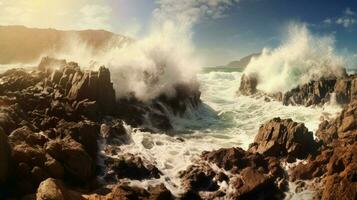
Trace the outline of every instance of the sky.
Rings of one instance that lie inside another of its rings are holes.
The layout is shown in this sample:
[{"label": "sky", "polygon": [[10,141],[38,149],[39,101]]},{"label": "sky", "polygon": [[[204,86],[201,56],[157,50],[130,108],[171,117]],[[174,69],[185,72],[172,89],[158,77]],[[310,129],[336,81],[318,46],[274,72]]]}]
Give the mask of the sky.
[{"label": "sky", "polygon": [[204,58],[209,65],[220,65],[252,53],[261,51],[264,47],[276,47],[284,36],[284,28],[291,22],[305,23],[313,34],[320,35],[332,35],[335,39],[338,52],[357,58],[357,0],[351,0],[215,0],[183,0],[179,1],[167,0],[0,0],[0,25],[24,25],[29,27],[52,28],[67,30],[90,29],[103,29],[135,38],[145,37],[150,30],[155,12],[160,8],[164,8],[170,13],[165,17],[180,15],[183,10],[190,10],[188,17],[197,17],[190,14],[196,11],[200,13],[190,28],[192,32],[192,40],[197,54]]}]

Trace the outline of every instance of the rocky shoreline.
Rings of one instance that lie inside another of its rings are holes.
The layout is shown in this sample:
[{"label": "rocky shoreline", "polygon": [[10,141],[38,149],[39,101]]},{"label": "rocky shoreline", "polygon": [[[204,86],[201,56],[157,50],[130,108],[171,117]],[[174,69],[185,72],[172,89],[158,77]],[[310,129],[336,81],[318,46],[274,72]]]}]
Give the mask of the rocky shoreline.
[{"label": "rocky shoreline", "polygon": [[[330,94],[335,92],[337,102],[345,104],[344,109],[336,119],[322,122],[314,136],[303,124],[287,119],[274,118],[261,126],[254,141],[247,150],[236,147],[220,149],[209,152],[203,152],[198,160],[184,170],[176,173],[182,181],[183,193],[175,196],[163,184],[153,185],[146,188],[131,185],[127,180],[159,179],[163,173],[152,163],[139,156],[127,153],[116,156],[121,144],[129,144],[131,139],[127,132],[125,125],[151,132],[161,131],[166,133],[172,129],[169,115],[183,115],[189,107],[197,108],[201,104],[199,88],[183,84],[175,85],[176,96],[161,95],[148,102],[141,101],[132,96],[118,99],[115,95],[108,68],[100,67],[98,71],[82,70],[76,63],[44,57],[36,70],[30,72],[22,69],[12,69],[0,75],[0,199],[35,199],[39,200],[76,199],[90,200],[129,199],[270,199],[283,199],[294,183],[296,193],[306,190],[312,190],[317,199],[356,199],[357,183],[356,179],[357,165],[357,110],[356,89],[357,77],[348,75],[342,79],[314,81],[285,94],[274,94],[269,97],[281,100],[284,104],[303,105],[319,105],[330,99]],[[246,76],[242,78],[240,90],[242,94],[252,95],[260,92],[255,89],[258,81]],[[104,167],[98,165],[100,142],[105,143]],[[98,181],[99,176],[106,182]]]}]

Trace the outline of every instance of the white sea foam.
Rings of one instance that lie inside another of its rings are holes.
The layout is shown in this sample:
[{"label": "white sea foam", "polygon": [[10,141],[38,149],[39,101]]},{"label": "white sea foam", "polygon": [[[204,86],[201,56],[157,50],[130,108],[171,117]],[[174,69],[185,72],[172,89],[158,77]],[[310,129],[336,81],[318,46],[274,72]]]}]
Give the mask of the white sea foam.
[{"label": "white sea foam", "polygon": [[[262,99],[254,99],[250,97],[240,96],[236,96],[236,91],[239,85],[241,73],[237,72],[209,72],[207,73],[199,73],[198,78],[202,86],[202,99],[205,104],[197,110],[187,112],[185,116],[181,118],[172,115],[170,120],[174,122],[174,131],[170,135],[160,134],[153,134],[139,131],[135,131],[129,128],[133,141],[132,143],[121,147],[121,153],[128,152],[143,156],[147,160],[153,162],[164,174],[159,180],[135,181],[131,183],[143,186],[147,186],[151,184],[164,183],[175,194],[182,192],[181,181],[178,177],[178,172],[185,169],[198,158],[203,151],[209,151],[221,148],[240,147],[247,149],[249,144],[253,141],[256,134],[261,124],[274,117],[291,118],[296,121],[305,123],[309,130],[314,131],[318,128],[321,116],[332,117],[340,111],[340,107],[327,105],[324,107],[309,108],[296,106],[284,106],[279,102],[266,102]],[[183,141],[178,139],[179,136]]]}]

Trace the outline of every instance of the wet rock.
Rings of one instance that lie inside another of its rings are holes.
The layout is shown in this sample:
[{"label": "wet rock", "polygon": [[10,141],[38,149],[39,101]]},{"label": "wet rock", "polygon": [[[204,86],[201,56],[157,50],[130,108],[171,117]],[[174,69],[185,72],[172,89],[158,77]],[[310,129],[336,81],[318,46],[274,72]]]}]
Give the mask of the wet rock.
[{"label": "wet rock", "polygon": [[104,67],[100,67],[98,72],[89,71],[84,73],[81,79],[74,80],[73,84],[71,88],[68,93],[68,99],[71,101],[81,101],[85,99],[88,99],[92,101],[96,101],[101,111],[106,114],[113,113],[115,105],[115,92],[113,88],[113,85],[110,80],[110,73],[108,69]]},{"label": "wet rock", "polygon": [[354,100],[349,104],[344,107],[341,113],[336,119],[329,121],[325,121],[319,125],[319,127],[317,131],[316,132],[316,136],[321,140],[327,145],[331,145],[333,141],[337,140],[347,142],[345,143],[350,143],[356,141],[357,133],[356,129],[357,127],[357,100]]},{"label": "wet rock", "polygon": [[330,157],[332,156],[333,152],[331,149],[327,149],[323,151],[320,154],[315,157],[313,157],[309,158],[306,162],[306,164],[301,163],[294,167],[290,169],[290,180],[294,181],[297,180],[309,180],[313,178],[319,177],[326,173],[326,166],[329,161]]},{"label": "wet rock", "polygon": [[61,181],[51,178],[49,178],[42,182],[39,187],[36,194],[36,200],[84,200],[84,198],[78,193],[70,190],[66,188],[65,187]]},{"label": "wet rock", "polygon": [[240,173],[241,177],[242,183],[232,186],[237,189],[234,193],[229,196],[230,198],[237,199],[254,199],[258,198],[269,199],[275,196],[271,193],[276,189],[272,178],[250,167],[247,167]]},{"label": "wet rock", "polygon": [[241,81],[239,89],[240,93],[247,96],[255,94],[257,91],[256,86],[257,88],[258,81],[255,75],[249,75],[243,74],[241,78]]},{"label": "wet rock", "polygon": [[2,185],[6,180],[9,174],[10,164],[11,149],[9,144],[8,141],[7,135],[4,132],[1,126],[0,127],[0,185]]},{"label": "wet rock", "polygon": [[330,94],[335,91],[334,90],[336,82],[336,78],[332,79],[323,79],[323,78],[317,81],[311,81],[308,83],[297,87],[285,93],[283,97],[283,104],[286,105],[303,105],[307,106],[316,105],[321,105],[329,101],[330,99]]},{"label": "wet rock", "polygon": [[290,119],[285,119],[275,118],[261,126],[258,133],[255,138],[254,143],[250,145],[249,151],[253,152],[257,152],[264,155],[269,156],[283,157],[288,155],[300,159],[304,159],[310,154],[314,154],[316,150],[317,145],[313,138],[313,136],[304,125],[305,124],[295,122]]},{"label": "wet rock", "polygon": [[123,125],[123,122],[119,121],[121,122],[117,122],[113,125],[102,124],[100,130],[100,132],[103,138],[106,140],[107,144],[113,144],[117,145],[126,144],[131,141],[131,139]]},{"label": "wet rock", "polygon": [[108,168],[108,171],[113,171],[115,174],[115,178],[118,179],[126,178],[138,180],[157,178],[160,178],[161,173],[154,165],[150,164],[144,164],[144,161],[139,157],[132,154],[123,154],[125,155],[121,155],[117,158],[107,158],[105,162]]},{"label": "wet rock", "polygon": [[[215,199],[277,199],[283,198],[283,193],[286,189],[286,182],[284,170],[281,168],[279,159],[272,157],[268,157],[258,154],[245,151],[240,148],[229,148],[227,149],[221,149],[210,152],[204,152],[201,157],[205,161],[193,164],[184,171],[180,172],[180,176],[183,180],[183,185],[186,190],[186,192],[183,198],[188,195],[195,199],[208,199],[206,198]],[[223,189],[217,186],[220,184],[227,185],[228,188],[224,187]],[[218,169],[210,167],[217,165]],[[202,193],[204,190],[206,193]]]},{"label": "wet rock", "polygon": [[61,163],[64,168],[65,172],[65,176],[67,176],[75,182],[85,182],[91,179],[94,175],[94,163],[90,155],[86,152],[81,144],[72,139],[67,137],[62,140],[53,140],[48,142],[46,148],[46,152]]},{"label": "wet rock", "polygon": [[204,165],[193,165],[184,171],[180,172],[179,178],[180,177],[183,181],[183,187],[187,189],[185,190],[200,191],[214,191],[218,190],[219,187],[217,183],[213,178],[217,175],[216,174],[212,168],[207,165],[202,164]]}]

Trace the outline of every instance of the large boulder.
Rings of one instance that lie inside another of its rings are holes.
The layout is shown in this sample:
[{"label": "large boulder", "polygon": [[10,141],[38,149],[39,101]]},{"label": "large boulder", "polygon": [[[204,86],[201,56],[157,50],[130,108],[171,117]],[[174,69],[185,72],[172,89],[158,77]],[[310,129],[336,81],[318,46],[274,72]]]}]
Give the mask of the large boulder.
[{"label": "large boulder", "polygon": [[64,138],[65,139],[59,140],[59,139],[48,142],[46,148],[46,152],[61,163],[64,167],[66,177],[74,182],[78,182],[83,183],[92,179],[95,173],[95,164],[93,160],[89,154],[85,151],[83,146],[79,143],[72,139],[68,137]]},{"label": "large boulder", "polygon": [[40,184],[39,188],[37,190],[36,196],[36,200],[83,200],[86,199],[82,197],[80,193],[67,189],[61,181],[52,178],[48,178]]},{"label": "large boulder", "polygon": [[253,75],[249,75],[243,74],[241,78],[241,80],[239,90],[241,94],[246,95],[252,95],[256,93],[257,92],[257,88],[258,81],[257,77]]},{"label": "large boulder", "polygon": [[316,150],[317,145],[313,138],[313,134],[304,126],[304,124],[295,122],[290,119],[286,119],[274,118],[266,123],[260,127],[258,134],[256,136],[253,144],[251,144],[249,151],[259,153],[268,156],[284,157],[287,156],[294,158],[302,159],[306,158],[310,154],[314,154]]},{"label": "large boulder", "polygon": [[[145,164],[142,158],[139,157],[132,154],[126,154],[118,156],[118,158],[106,158],[105,163],[108,167],[107,171],[112,172],[114,172],[114,180],[123,179],[121,178],[126,178],[138,180],[157,178],[160,178],[161,172],[154,165],[150,164]],[[109,179],[113,179],[113,174],[109,173],[110,174],[106,174],[106,179],[111,180]]]}]

